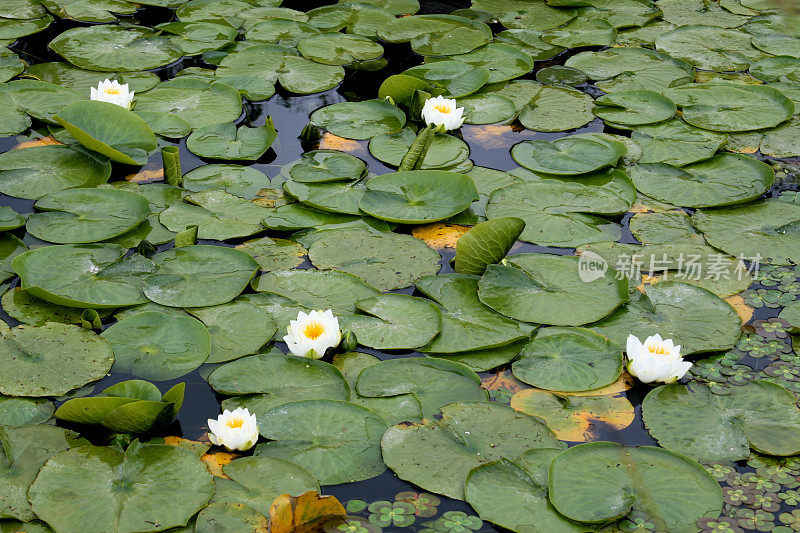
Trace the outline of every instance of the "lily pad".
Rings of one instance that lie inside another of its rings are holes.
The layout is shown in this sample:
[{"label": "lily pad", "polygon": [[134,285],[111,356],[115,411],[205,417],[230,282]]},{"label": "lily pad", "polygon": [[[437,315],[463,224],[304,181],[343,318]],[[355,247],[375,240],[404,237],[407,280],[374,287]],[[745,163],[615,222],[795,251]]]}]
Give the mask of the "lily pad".
[{"label": "lily pad", "polygon": [[550,430],[538,419],[496,402],[466,401],[452,403],[442,407],[442,420],[427,420],[421,424],[391,426],[384,436],[381,445],[385,463],[399,477],[432,492],[456,499],[465,499],[464,489],[468,475],[473,468],[501,459],[516,460],[527,450],[537,448],[558,448],[562,446]]},{"label": "lily pad", "polygon": [[551,142],[540,140],[530,140],[515,144],[510,153],[516,162],[528,169],[544,173],[559,175],[573,175],[589,173],[608,166],[613,166],[627,152],[623,144],[616,141],[610,141],[606,142],[598,138],[590,138],[571,136]]},{"label": "lily pad", "polygon": [[52,416],[55,410],[53,403],[46,399],[42,398],[20,398],[0,396],[0,425],[5,426],[21,426],[41,424],[48,421]]},{"label": "lily pad", "polygon": [[574,256],[551,255],[530,253],[509,256],[503,265],[489,265],[478,284],[478,296],[483,303],[500,313],[520,321],[565,326],[577,326],[598,320],[609,315],[627,300],[628,283],[613,267],[598,276],[589,276],[582,269],[581,260]]},{"label": "lily pad", "polygon": [[555,457],[549,466],[549,499],[556,509],[569,518],[583,522],[599,523],[617,520],[633,513],[640,512],[669,531],[679,533],[696,532],[696,520],[706,516],[714,518],[720,514],[723,505],[722,492],[716,480],[700,465],[680,454],[667,450],[651,447],[628,448],[612,442],[594,442],[575,446]]},{"label": "lily pad", "polygon": [[432,419],[442,407],[453,402],[489,400],[486,391],[480,387],[480,378],[464,365],[446,360],[433,358],[403,358],[383,361],[367,367],[360,373],[357,380],[356,389],[359,395],[370,397],[390,397],[402,394],[411,394],[421,403],[423,418]]},{"label": "lily pad", "polygon": [[[433,169],[451,167],[465,161],[469,156],[470,151],[468,145],[462,140],[450,135],[442,134],[435,134],[425,156],[420,165],[419,169]],[[392,134],[382,134],[375,137],[370,141],[369,146],[370,153],[377,159],[383,162],[396,167],[400,165],[401,161],[417,138],[417,134],[412,129],[407,127],[399,132]],[[459,100],[460,105],[463,100]]]},{"label": "lily pad", "polygon": [[733,347],[739,339],[741,321],[735,310],[727,302],[705,289],[684,283],[669,281],[648,286],[645,294],[632,290],[630,302],[603,320],[587,327],[592,330],[608,337],[621,346],[625,346],[628,335],[633,334],[642,340],[657,333],[666,339],[672,339],[676,345],[681,345],[683,355],[705,352],[727,350]]},{"label": "lily pad", "polygon": [[167,38],[159,36],[153,29],[137,26],[96,25],[71,29],[62,33],[50,42],[49,47],[75,66],[89,70],[104,71],[135,71],[146,70],[162,66],[181,58],[182,51]]},{"label": "lily pad", "polygon": [[413,349],[426,345],[439,333],[441,326],[441,314],[436,306],[426,300],[402,294],[384,294],[356,302],[356,306],[363,314],[340,316],[340,323],[343,330],[350,330],[355,334],[359,344],[378,349]]},{"label": "lily pad", "polygon": [[628,125],[637,125],[657,123],[673,117],[676,111],[676,106],[672,101],[655,91],[639,90],[620,91],[602,96],[595,100],[594,114],[607,122]]},{"label": "lily pad", "polygon": [[410,41],[412,49],[416,52],[423,55],[452,55],[466,53],[492,41],[492,33],[490,28],[484,23],[453,15],[434,14],[432,15],[415,15],[399,18],[384,26],[378,32],[378,37],[382,40],[393,43]]},{"label": "lily pad", "polygon": [[32,117],[52,124],[56,124],[54,116],[66,106],[75,102],[84,102],[88,99],[83,95],[76,92],[51,83],[37,80],[15,80],[3,85],[3,93],[9,97],[13,105],[20,111],[26,113]]},{"label": "lily pad", "polygon": [[20,255],[29,249],[21,240],[10,233],[5,232],[0,234],[0,280],[4,281],[15,276],[15,273],[12,267],[13,260]]},{"label": "lily pad", "polygon": [[[83,531],[89,523],[103,531],[152,531],[185,525],[194,514],[205,505],[214,493],[212,477],[199,457],[190,451],[179,447],[166,445],[143,445],[135,441],[124,453],[112,447],[85,446],[57,454],[46,463],[28,493],[34,513],[59,531],[72,532]],[[66,511],[59,498],[66,498],[75,505],[71,512]],[[108,487],[129,484],[129,490],[122,492],[108,490]],[[163,494],[171,494],[169,499],[164,499]]]},{"label": "lily pad", "polygon": [[265,153],[277,138],[277,133],[269,116],[264,126],[256,127],[241,126],[237,128],[234,123],[213,124],[196,129],[186,140],[186,147],[193,153],[201,157],[226,160],[257,160]]},{"label": "lily pad", "polygon": [[306,58],[327,65],[346,65],[358,61],[377,59],[383,55],[383,47],[366,37],[337,33],[322,33],[306,37],[297,43],[297,50]]},{"label": "lily pad", "polygon": [[711,158],[728,140],[727,135],[694,127],[681,120],[676,118],[657,124],[639,126],[632,132],[631,137],[642,149],[642,154],[637,163],[662,163],[677,166],[681,166]]},{"label": "lily pad", "polygon": [[42,212],[33,213],[29,218],[26,228],[30,234],[42,240],[63,244],[95,242],[110,239],[128,231],[141,223],[150,213],[149,201],[142,195],[122,190],[75,188],[61,191],[45,196],[36,202],[35,207]]},{"label": "lily pad", "polygon": [[474,184],[469,177],[459,173],[437,170],[418,170],[397,172],[374,177],[366,182],[367,190],[359,204],[360,209],[376,218],[392,222],[408,224],[421,224],[446,219],[465,210],[471,203],[478,200],[478,194]]},{"label": "lily pad", "polygon": [[236,89],[224,83],[209,83],[199,82],[191,83],[178,79],[163,83],[146,93],[137,96],[136,109],[137,113],[147,112],[168,113],[176,116],[184,120],[194,129],[215,124],[230,122],[238,119],[241,114],[241,98]]},{"label": "lily pad", "polygon": [[283,189],[286,195],[310,207],[325,211],[355,215],[361,214],[358,205],[364,194],[364,184],[360,182],[351,183],[339,182],[312,183],[306,184],[293,181],[288,181],[283,184]]},{"label": "lily pad", "polygon": [[514,217],[501,217],[478,224],[459,238],[456,249],[455,266],[455,271],[464,274],[482,275],[489,265],[497,263],[504,258],[524,229],[526,222]]},{"label": "lily pad", "polygon": [[529,54],[517,47],[504,43],[492,42],[465,54],[451,56],[451,59],[459,61],[475,67],[485,67],[489,72],[487,83],[495,83],[520,77],[530,72],[534,67],[533,59]]},{"label": "lily pad", "polygon": [[217,189],[208,189],[185,197],[186,202],[175,203],[160,213],[159,220],[169,230],[177,233],[191,226],[198,226],[198,238],[222,240],[250,236],[263,231],[261,222],[270,211],[249,201]]},{"label": "lily pad", "polygon": [[568,88],[541,86],[536,93],[532,95],[528,103],[522,107],[518,118],[521,124],[528,129],[539,131],[563,131],[582,127],[594,119],[592,112],[592,98],[580,91]]},{"label": "lily pad", "polygon": [[277,327],[269,314],[258,307],[245,302],[235,301],[217,306],[198,308],[192,308],[188,310],[191,314],[203,322],[210,334],[211,352],[205,363],[221,363],[256,353],[270,340],[277,331]]},{"label": "lily pad", "polygon": [[211,164],[201,166],[185,174],[182,181],[182,187],[191,192],[198,192],[209,189],[220,189],[237,196],[248,199],[256,197],[259,190],[270,187],[270,179],[263,172],[251,167],[229,164]]},{"label": "lily pad", "polygon": [[258,263],[246,253],[231,248],[207,245],[192,245],[158,253],[152,257],[158,268],[159,272],[144,279],[144,293],[148,299],[162,305],[174,307],[191,307],[219,305],[232,300],[242,292],[258,270]]},{"label": "lily pad", "polygon": [[334,313],[352,313],[356,311],[355,302],[379,294],[379,290],[351,274],[335,271],[303,270],[281,270],[264,274],[254,280],[252,284],[253,289],[259,292],[269,292],[295,301],[299,306],[311,309],[332,309]]},{"label": "lily pad", "polygon": [[329,230],[309,247],[308,255],[311,262],[315,267],[325,270],[330,269],[346,272],[357,276],[374,286],[386,291],[408,286],[426,275],[435,274],[439,271],[440,255],[429,247],[422,241],[408,235],[357,229],[347,230]]},{"label": "lily pad", "polygon": [[541,36],[542,40],[548,43],[568,48],[576,48],[590,46],[607,46],[613,43],[617,33],[615,28],[606,21],[598,18],[578,17],[573,19],[563,26],[557,28],[544,31]]},{"label": "lily pad", "polygon": [[110,345],[106,341],[90,331],[77,326],[54,323],[50,323],[40,327],[19,326],[4,333],[0,343],[0,364],[3,369],[0,380],[0,394],[12,396],[59,396],[105,376],[114,360],[114,355]]},{"label": "lily pad", "polygon": [[376,99],[359,102],[343,102],[330,105],[317,110],[311,116],[311,122],[326,129],[335,135],[351,139],[368,139],[382,133],[390,134],[401,130],[405,124],[406,120],[405,114],[398,108],[383,100]]},{"label": "lily pad", "polygon": [[722,28],[704,25],[683,25],[660,35],[655,40],[655,46],[660,52],[664,52],[675,58],[691,64],[701,69],[721,72],[746,70],[752,62],[767,57],[765,53],[751,45],[751,35],[739,30]]},{"label": "lily pad", "polygon": [[142,279],[158,270],[151,261],[137,254],[124,258],[127,250],[119,245],[109,244],[91,244],[86,245],[64,245],[33,249],[15,258],[11,266],[20,276],[22,288],[34,296],[55,304],[70,307],[85,307],[98,309],[124,307],[147,302],[142,291]]},{"label": "lily pad", "polygon": [[328,485],[369,479],[382,473],[385,469],[381,456],[380,441],[388,426],[382,418],[368,409],[348,402],[332,400],[309,400],[285,404],[267,411],[259,420],[260,433],[270,441],[256,446],[255,456],[265,456],[288,460],[306,469],[323,485]]},{"label": "lily pad", "polygon": [[366,170],[366,164],[358,158],[349,154],[333,150],[312,150],[303,154],[300,159],[282,167],[281,173],[293,180],[302,183],[315,183],[337,181],[347,181],[356,180],[362,177]]},{"label": "lily pad", "polygon": [[200,321],[188,316],[177,317],[157,312],[143,312],[117,322],[104,331],[101,335],[113,346],[115,357],[114,370],[152,380],[165,380],[174,379],[187,374],[205,362],[211,351],[211,340],[208,331]]},{"label": "lily pad", "polygon": [[115,104],[95,101],[81,101],[67,105],[53,118],[85,147],[98,152],[116,162],[133,165],[141,165],[147,162],[149,155],[157,148],[157,142],[154,134],[143,120],[135,114]]},{"label": "lily pad", "polygon": [[522,381],[538,388],[556,391],[577,392],[601,388],[611,384],[619,378],[623,367],[623,359],[620,347],[605,337],[582,328],[547,328],[539,331],[535,338],[525,344],[520,353],[521,358],[513,364],[513,375]]},{"label": "lily pad", "polygon": [[663,163],[638,164],[630,169],[631,178],[639,191],[656,199],[680,206],[698,208],[722,206],[746,202],[758,198],[771,187],[775,178],[774,172],[769,165],[747,156],[736,154],[720,154],[710,159],[679,168]]},{"label": "lily pad", "polygon": [[418,290],[436,302],[442,314],[442,325],[440,334],[428,345],[422,348],[421,351],[437,354],[471,351],[502,347],[530,336],[533,326],[506,318],[480,302],[477,293],[479,277],[462,274],[441,274],[436,276],[425,276],[416,285]]},{"label": "lily pad", "polygon": [[235,247],[250,255],[258,262],[261,267],[262,272],[291,269],[298,266],[304,262],[304,257],[308,252],[301,244],[285,239],[272,239],[268,237],[260,237],[262,238],[247,241]]},{"label": "lily pad", "polygon": [[706,385],[695,382],[687,386],[675,384],[658,387],[649,393],[643,403],[643,417],[650,433],[665,448],[682,453],[702,462],[739,460],[748,456],[751,448],[760,453],[777,456],[795,455],[800,449],[800,410],[796,407],[793,394],[778,385],[762,380],[754,380],[743,385],[731,388],[728,395],[715,395]]}]

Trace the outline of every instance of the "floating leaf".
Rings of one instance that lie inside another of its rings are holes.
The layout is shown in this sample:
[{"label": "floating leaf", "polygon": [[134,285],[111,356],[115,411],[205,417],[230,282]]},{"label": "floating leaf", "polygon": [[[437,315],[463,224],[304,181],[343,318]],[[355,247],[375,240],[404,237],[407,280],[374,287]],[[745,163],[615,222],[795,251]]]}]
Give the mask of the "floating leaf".
[{"label": "floating leaf", "polygon": [[256,197],[259,191],[270,186],[269,177],[255,168],[230,164],[211,164],[201,166],[185,174],[182,180],[182,187],[191,192],[198,192],[209,189],[220,189],[231,194],[247,199]]},{"label": "floating leaf", "polygon": [[209,189],[184,197],[186,201],[191,203],[175,203],[160,213],[159,220],[166,228],[177,233],[191,226],[197,226],[198,237],[202,239],[214,239],[221,240],[251,236],[264,230],[261,222],[270,211],[249,201],[217,189]]},{"label": "floating leaf", "polygon": [[477,225],[468,231],[459,239],[456,250],[455,265],[456,272],[465,274],[482,275],[488,265],[495,264],[504,258],[524,229],[526,222],[514,217],[501,217],[484,222]]},{"label": "floating leaf", "polygon": [[627,151],[621,143],[614,141],[607,142],[597,138],[590,138],[571,136],[551,142],[539,140],[524,141],[515,145],[511,151],[511,155],[517,163],[531,170],[550,174],[565,175],[572,175],[589,173],[605,167],[615,165],[621,156]]},{"label": "floating leaf", "polygon": [[55,410],[53,403],[46,399],[40,398],[20,398],[0,396],[0,425],[5,426],[21,426],[41,424],[49,420],[52,416]]},{"label": "floating leaf", "polygon": [[265,125],[258,127],[237,126],[233,123],[214,124],[196,129],[186,140],[186,147],[193,153],[202,157],[226,160],[257,160],[265,153],[277,138],[277,132],[272,124],[272,120],[268,117]]},{"label": "floating leaf", "polygon": [[642,154],[637,163],[662,163],[677,166],[681,166],[711,158],[727,141],[727,135],[694,127],[677,118],[656,124],[638,126],[632,133],[631,138],[642,148]]},{"label": "floating leaf", "polygon": [[405,115],[401,110],[385,101],[376,99],[359,102],[343,102],[330,105],[317,110],[311,115],[311,122],[326,129],[335,135],[351,139],[368,139],[382,133],[393,133],[402,129],[405,124]]},{"label": "floating leaf", "polygon": [[295,301],[300,306],[312,309],[332,309],[334,313],[352,313],[356,311],[355,302],[379,294],[379,290],[354,275],[342,272],[334,271],[300,270],[281,270],[264,274],[254,280],[252,284],[254,291],[273,293]]},{"label": "floating leaf", "polygon": [[656,37],[655,44],[657,50],[667,53],[673,57],[687,62],[701,69],[721,72],[730,71],[746,70],[752,62],[766,57],[765,53],[753,47],[751,43],[751,35],[742,31],[703,25],[684,25]]},{"label": "floating leaf", "polygon": [[657,123],[671,118],[675,115],[676,107],[672,101],[655,91],[639,90],[620,91],[602,96],[595,100],[594,114],[607,122],[628,125],[637,125]]},{"label": "floating leaf", "polygon": [[136,113],[168,113],[184,120],[194,129],[215,124],[230,122],[238,119],[241,113],[241,98],[238,92],[228,84],[220,83],[190,82],[179,78],[161,84],[141,95],[137,94]]},{"label": "floating leaf", "polygon": [[423,55],[451,55],[465,53],[490,42],[492,38],[491,29],[484,23],[453,15],[433,14],[431,15],[415,15],[399,18],[384,26],[378,32],[378,37],[382,40],[393,43],[410,41],[412,49],[416,52]]},{"label": "floating leaf", "polygon": [[265,311],[251,304],[235,300],[228,303],[212,307],[192,308],[188,310],[191,314],[203,322],[210,334],[211,352],[205,363],[218,363],[228,361],[258,352],[273,336],[277,332],[277,327],[269,314]]}]

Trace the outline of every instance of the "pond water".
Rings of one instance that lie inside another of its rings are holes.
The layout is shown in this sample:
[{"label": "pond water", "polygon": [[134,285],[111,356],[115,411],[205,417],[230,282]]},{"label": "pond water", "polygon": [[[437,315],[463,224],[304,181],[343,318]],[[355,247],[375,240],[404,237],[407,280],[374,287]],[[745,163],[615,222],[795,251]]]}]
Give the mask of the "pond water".
[{"label": "pond water", "polygon": [[[326,133],[321,142],[301,142],[300,137],[313,112],[336,103],[375,99],[383,80],[421,63],[421,56],[411,52],[408,43],[383,43],[387,66],[377,71],[347,69],[343,82],[335,88],[309,95],[295,95],[278,86],[276,94],[264,101],[244,101],[243,111],[235,126],[261,127],[271,118],[278,136],[263,155],[245,164],[273,178],[272,187],[281,188],[281,169],[317,147],[340,149],[363,160],[373,175],[390,174],[397,169],[373,157],[367,140],[345,140]],[[765,277],[728,299],[745,319],[742,341],[725,353],[736,353],[732,362],[710,363],[693,377],[718,389],[722,396],[727,388],[758,378],[783,376],[792,385],[800,383],[800,365],[789,357],[793,350],[789,323],[776,319],[785,305],[800,296],[800,274],[792,264],[776,268],[767,266]],[[800,482],[800,466],[792,464],[778,474],[753,453],[749,460],[733,461],[731,471],[713,474],[723,484],[727,516],[739,517],[729,525],[748,531],[777,531],[800,530],[800,516],[793,524],[778,518],[799,508],[800,497],[793,499]],[[510,148],[524,141],[552,141],[582,133],[604,133],[629,137],[631,132],[620,124],[609,126],[597,116],[578,129],[553,132],[530,131],[515,122],[513,126],[465,124],[455,135],[466,143],[473,165],[501,171],[515,171],[521,167],[511,156]],[[184,405],[174,422],[151,437],[180,436],[191,441],[207,440],[207,419],[216,417],[226,396],[216,394],[206,379],[219,365],[204,364],[192,372],[173,379],[152,381],[163,394],[179,382],[186,385]],[[653,388],[630,379],[615,396],[630,401],[633,419],[620,424],[619,415],[589,417],[581,440],[565,440],[571,447],[584,441],[610,441],[629,446],[659,446],[642,422],[642,400]],[[394,501],[397,494],[408,491],[428,493],[387,470],[381,475],[359,482],[322,486],[322,493],[336,496],[355,515],[366,519],[372,512],[360,507],[359,502]],[[83,22],[57,18],[45,31],[17,39],[9,48],[30,64],[61,60],[46,44],[71,28],[87,25]],[[788,191],[800,191],[800,162],[797,157],[774,158],[755,150],[754,157],[773,166],[780,178],[760,197],[777,198]],[[508,363],[490,371],[478,373],[493,402],[509,404],[513,394],[532,387],[513,378]],[[458,511],[475,517],[475,510],[464,502],[442,496],[433,516],[420,515],[410,525],[382,527],[387,532],[420,530],[447,511]],[[115,163],[109,182],[128,180],[147,182],[145,172],[162,170],[162,159],[157,149],[141,168]],[[456,222],[436,228],[449,243],[446,247],[427,240],[441,255],[439,275],[454,272],[454,237],[462,226]],[[178,145],[181,168],[184,173],[222,160],[201,157],[186,148],[187,138],[176,141],[159,136],[159,146]],[[605,50],[607,46],[579,46],[562,52],[549,59],[535,61],[533,70],[517,79],[536,80],[539,70],[562,64],[579,53]],[[172,9],[147,6],[119,19],[150,27],[172,20]],[[192,67],[212,68],[198,55],[152,70],[163,81],[171,79],[181,70]],[[41,123],[21,134],[0,139],[0,154],[13,149],[21,142],[43,138],[51,132]],[[575,247],[542,246],[519,240],[509,254],[531,253],[575,255]],[[140,376],[115,371],[93,383],[82,394],[92,397],[108,387]],[[420,14],[445,14],[470,7],[470,2],[421,2]],[[620,224],[621,243],[640,244],[631,231],[630,220],[638,211],[633,207],[626,213],[607,217]],[[0,204],[21,214],[34,213],[34,201],[0,194]],[[60,422],[60,426],[77,430],[96,445],[107,445],[108,431]],[[360,346],[358,350],[383,360],[424,356],[421,352],[397,350],[383,351]],[[470,527],[439,522],[440,531],[500,531],[487,521],[469,522]],[[230,247],[248,241],[250,237],[219,240],[201,239],[196,243]],[[30,247],[47,244],[21,228],[13,232]],[[588,81],[574,88],[594,98],[605,94],[593,83]],[[329,2],[297,2],[283,6],[306,11]],[[630,519],[624,531],[659,530],[657,526],[643,526]],[[423,238],[411,225],[400,226],[394,231]],[[391,292],[425,297],[411,285]],[[11,327],[21,324],[2,309],[0,316]],[[102,317],[102,330],[117,322],[113,314]],[[174,248],[173,240],[156,246],[158,253]],[[16,275],[8,281],[10,291],[21,284]],[[290,233],[269,231],[271,237],[290,238]],[[307,256],[297,268],[314,268]],[[489,26],[496,34],[504,29],[496,21]],[[730,493],[743,487],[746,494],[738,498]],[[285,343],[277,341],[272,345],[287,353]],[[560,6],[580,6],[580,2],[553,3]],[[752,502],[772,498],[759,508]],[[696,209],[685,207],[683,211],[693,215]],[[256,293],[248,286],[244,294]]]}]

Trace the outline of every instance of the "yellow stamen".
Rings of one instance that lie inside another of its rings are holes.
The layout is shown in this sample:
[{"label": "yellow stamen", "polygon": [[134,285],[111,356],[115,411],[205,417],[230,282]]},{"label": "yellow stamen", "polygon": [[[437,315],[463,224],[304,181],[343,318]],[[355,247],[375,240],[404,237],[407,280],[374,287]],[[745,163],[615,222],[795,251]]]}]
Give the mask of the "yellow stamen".
[{"label": "yellow stamen", "polygon": [[433,108],[440,112],[445,114],[449,114],[451,111],[450,107],[447,106],[443,104],[439,104]]},{"label": "yellow stamen", "polygon": [[237,418],[232,419],[227,422],[227,427],[234,429],[243,427],[244,421],[242,418],[237,417]]},{"label": "yellow stamen", "polygon": [[325,332],[323,325],[317,322],[313,322],[306,325],[303,331],[305,336],[310,339],[315,340]]},{"label": "yellow stamen", "polygon": [[111,94],[116,95],[120,94],[120,91],[118,89],[114,88],[109,88],[104,90],[106,94]]},{"label": "yellow stamen", "polygon": [[667,350],[662,346],[649,346],[648,351],[652,354],[661,355],[665,355],[667,354]]}]

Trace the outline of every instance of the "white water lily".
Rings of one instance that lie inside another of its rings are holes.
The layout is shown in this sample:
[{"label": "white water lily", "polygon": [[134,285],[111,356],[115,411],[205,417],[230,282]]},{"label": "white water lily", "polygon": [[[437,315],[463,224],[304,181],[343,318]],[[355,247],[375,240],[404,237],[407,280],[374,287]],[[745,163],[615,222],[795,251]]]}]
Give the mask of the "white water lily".
[{"label": "white water lily", "polygon": [[134,94],[134,91],[130,91],[128,84],[121,84],[116,80],[112,81],[107,79],[99,83],[97,88],[91,87],[91,100],[107,102],[112,103],[125,108],[130,109]]},{"label": "white water lily", "polygon": [[680,355],[681,345],[674,345],[671,339],[663,339],[657,334],[647,338],[643,344],[635,335],[629,335],[627,341],[627,369],[629,373],[644,383],[660,382],[671,383],[683,377],[693,364],[683,360]]},{"label": "white water lily", "polygon": [[423,107],[421,114],[427,125],[432,125],[441,126],[446,130],[453,130],[461,127],[464,121],[463,115],[464,109],[457,107],[456,99],[447,99],[441,96],[427,99]]},{"label": "white water lily", "polygon": [[303,312],[299,312],[296,320],[291,320],[287,330],[288,335],[282,337],[293,355],[321,359],[329,348],[338,346],[342,337],[338,321],[330,309],[326,311],[312,311],[307,314]]},{"label": "white water lily", "polygon": [[214,445],[223,446],[231,451],[246,451],[253,447],[259,438],[256,416],[251,414],[247,408],[238,408],[233,411],[226,410],[216,419],[208,419],[207,423],[210,430],[209,439]]}]

